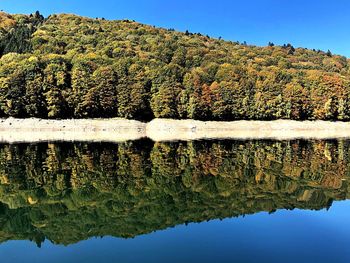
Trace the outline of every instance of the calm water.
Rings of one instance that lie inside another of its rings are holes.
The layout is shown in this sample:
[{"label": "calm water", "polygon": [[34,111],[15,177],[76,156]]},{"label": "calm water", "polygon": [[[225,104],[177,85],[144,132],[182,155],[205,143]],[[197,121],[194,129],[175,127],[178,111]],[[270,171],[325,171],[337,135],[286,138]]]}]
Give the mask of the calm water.
[{"label": "calm water", "polygon": [[350,187],[350,141],[212,141],[157,143],[144,140],[117,144],[95,143],[53,143],[0,145],[0,262],[202,262],[350,262],[349,246],[350,242]]}]

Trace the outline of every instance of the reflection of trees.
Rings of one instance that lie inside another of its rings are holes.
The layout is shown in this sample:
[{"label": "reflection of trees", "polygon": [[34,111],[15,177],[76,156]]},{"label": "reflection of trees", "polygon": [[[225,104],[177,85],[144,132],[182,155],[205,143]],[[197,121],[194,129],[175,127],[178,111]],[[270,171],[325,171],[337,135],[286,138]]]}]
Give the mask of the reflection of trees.
[{"label": "reflection of trees", "polygon": [[70,244],[94,236],[108,235],[130,237],[188,222],[199,222],[210,219],[231,217],[263,211],[271,212],[283,208],[321,209],[329,207],[333,200],[339,200],[348,198],[347,180],[349,171],[349,155],[350,143],[346,141],[317,141],[313,142],[297,141],[286,142],[260,141],[247,142],[241,141],[207,141],[197,142],[153,143],[149,141],[139,141],[119,144],[75,143],[1,145],[0,150],[0,236],[2,241],[14,239],[28,239],[36,241],[39,245],[46,237],[56,243]]}]

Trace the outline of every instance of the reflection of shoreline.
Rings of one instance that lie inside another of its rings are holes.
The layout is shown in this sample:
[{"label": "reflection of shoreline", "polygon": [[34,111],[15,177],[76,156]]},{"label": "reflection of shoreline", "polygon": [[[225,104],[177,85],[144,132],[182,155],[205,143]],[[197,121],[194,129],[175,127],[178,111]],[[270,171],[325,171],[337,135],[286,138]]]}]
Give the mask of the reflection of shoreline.
[{"label": "reflection of shoreline", "polygon": [[8,118],[0,120],[0,141],[5,142],[28,142],[51,141],[95,141],[118,142],[130,140],[135,140],[147,137],[155,141],[191,140],[206,139],[275,139],[279,140],[298,139],[323,139],[350,138],[350,122],[312,121],[293,121],[289,120],[259,121],[208,122],[189,120],[156,119],[148,123],[143,123],[139,121],[122,119],[79,119],[63,120],[23,119]]},{"label": "reflection of shoreline", "polygon": [[318,210],[330,207],[334,201],[349,199],[349,193],[350,141],[216,141],[204,141],[164,143],[143,140],[116,144],[102,143],[50,143],[28,144],[0,144],[0,241],[24,239],[34,240],[39,244],[46,238],[57,244],[72,244],[94,236],[133,237],[185,223],[228,218],[264,212],[273,212],[280,209],[299,209]]}]

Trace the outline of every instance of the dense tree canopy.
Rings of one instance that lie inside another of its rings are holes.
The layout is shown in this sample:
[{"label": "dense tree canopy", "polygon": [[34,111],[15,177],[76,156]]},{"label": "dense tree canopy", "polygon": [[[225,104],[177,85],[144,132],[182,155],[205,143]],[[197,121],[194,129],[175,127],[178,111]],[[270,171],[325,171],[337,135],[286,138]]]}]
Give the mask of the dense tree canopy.
[{"label": "dense tree canopy", "polygon": [[98,18],[94,19],[65,14],[52,15],[45,19],[38,12],[31,15],[11,15],[0,12],[0,116],[59,118],[118,117],[148,120],[155,117],[164,118],[191,118],[204,120],[271,119],[295,119],[350,120],[350,64],[348,58],[327,52],[294,47],[290,44],[279,46],[270,43],[265,47],[258,47],[236,42],[226,41],[188,32],[184,33],[150,26],[127,20],[109,21]]}]

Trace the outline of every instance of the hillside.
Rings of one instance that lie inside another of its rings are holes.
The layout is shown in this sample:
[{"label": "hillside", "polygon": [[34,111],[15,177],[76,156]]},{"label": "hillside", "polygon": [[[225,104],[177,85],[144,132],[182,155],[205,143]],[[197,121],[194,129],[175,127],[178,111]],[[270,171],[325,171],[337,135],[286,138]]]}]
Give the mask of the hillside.
[{"label": "hillside", "polygon": [[350,120],[350,64],[347,58],[327,52],[297,48],[289,44],[282,46],[275,46],[271,43],[266,47],[259,47],[216,39],[198,34],[176,32],[171,29],[157,28],[128,20],[116,21],[108,21],[101,18],[92,19],[68,14],[52,15],[45,19],[38,13],[30,15],[8,15],[0,12],[0,116],[54,118],[122,117],[132,119],[149,120],[155,117],[164,118],[215,120],[257,119],[262,120],[281,119],[295,119]]}]

